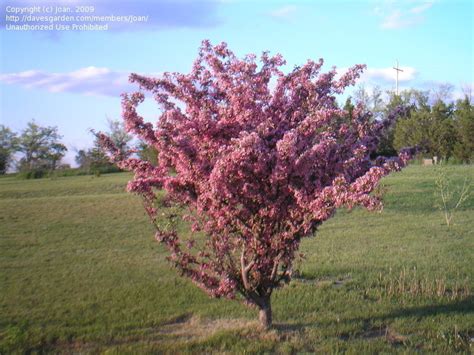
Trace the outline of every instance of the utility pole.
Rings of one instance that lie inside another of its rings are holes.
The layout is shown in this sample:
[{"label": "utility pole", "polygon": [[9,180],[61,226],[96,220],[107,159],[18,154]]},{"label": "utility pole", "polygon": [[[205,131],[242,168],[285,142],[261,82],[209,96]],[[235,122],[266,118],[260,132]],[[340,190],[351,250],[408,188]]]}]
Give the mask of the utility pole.
[{"label": "utility pole", "polygon": [[392,68],[396,70],[396,94],[398,97],[399,91],[399,84],[398,86],[399,78],[399,72],[403,72],[403,70],[399,68],[399,63],[397,59],[397,66]]}]

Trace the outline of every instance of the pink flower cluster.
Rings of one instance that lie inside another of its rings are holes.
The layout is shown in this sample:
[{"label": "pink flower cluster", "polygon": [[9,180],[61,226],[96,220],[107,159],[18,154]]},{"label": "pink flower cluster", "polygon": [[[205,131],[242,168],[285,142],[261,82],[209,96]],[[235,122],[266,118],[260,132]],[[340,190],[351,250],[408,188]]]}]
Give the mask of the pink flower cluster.
[{"label": "pink flower cluster", "polygon": [[[102,135],[103,144],[121,168],[135,171],[135,178],[128,184],[128,189],[143,196],[146,208],[157,229],[157,239],[169,248],[171,261],[187,276],[213,296],[233,298],[239,292],[248,303],[261,307],[264,299],[268,298],[274,288],[287,281],[301,238],[312,235],[320,224],[333,215],[338,207],[360,205],[372,210],[381,207],[380,199],[370,194],[383,176],[404,166],[410,157],[408,150],[392,160],[380,158],[374,163],[370,159],[388,122],[376,122],[361,106],[354,109],[351,115],[337,107],[335,96],[354,83],[366,66],[356,65],[336,80],[336,69],[321,74],[322,59],[317,62],[310,61],[286,75],[278,68],[286,63],[280,55],[272,57],[264,52],[259,64],[253,54],[239,60],[223,43],[214,47],[205,40],[190,74],[166,73],[158,79],[132,74],[130,80],[152,94],[161,109],[161,115],[154,126],[138,115],[137,108],[145,98],[143,91],[123,96],[123,116],[127,130],[158,150],[158,167],[136,158],[121,157],[107,137]],[[169,231],[162,227],[162,218],[156,214],[158,202],[165,206],[186,206],[193,231],[201,231],[206,235],[203,243],[184,242],[174,230]],[[155,193],[159,188],[166,191],[166,201],[158,201]],[[201,250],[193,253],[194,247]]]}]

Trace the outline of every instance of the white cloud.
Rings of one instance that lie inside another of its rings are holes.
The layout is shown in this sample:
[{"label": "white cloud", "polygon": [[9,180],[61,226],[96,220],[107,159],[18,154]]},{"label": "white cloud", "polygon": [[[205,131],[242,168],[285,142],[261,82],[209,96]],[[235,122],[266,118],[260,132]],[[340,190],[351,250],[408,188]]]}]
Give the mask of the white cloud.
[{"label": "white cloud", "polygon": [[[396,71],[393,67],[379,68],[373,68],[369,67],[363,74],[361,78],[362,81],[366,81],[375,82],[381,84],[393,83],[396,79]],[[415,68],[406,66],[404,67],[400,67],[401,71],[398,76],[399,83],[411,81],[415,79],[417,72]]]},{"label": "white cloud", "polygon": [[293,5],[286,5],[288,6],[283,6],[274,10],[269,13],[269,15],[275,18],[283,19],[287,19],[292,18],[295,14],[297,10],[297,7]]},{"label": "white cloud", "polygon": [[409,27],[421,23],[423,19],[419,16],[412,16],[402,12],[402,11],[398,9],[392,11],[389,15],[385,17],[381,25],[382,29],[397,29]]},{"label": "white cloud", "polygon": [[[372,93],[373,89],[376,87],[384,92],[388,90],[390,91],[395,90],[396,84],[396,71],[391,67],[378,68],[369,66],[362,74],[356,82],[356,87],[363,86],[368,93]],[[419,73],[415,68],[408,66],[400,66],[399,68],[404,71],[399,72],[399,91],[416,87],[419,80]],[[337,69],[336,79],[348,71],[348,67],[342,67]],[[350,93],[354,91],[354,88],[349,88],[347,92]]]},{"label": "white cloud", "polygon": [[44,89],[52,93],[65,92],[76,93],[90,95],[94,95],[117,96],[124,92],[131,91],[135,89],[128,81],[129,73],[114,71],[108,68],[89,66],[71,72],[55,73],[34,70],[30,70],[14,73],[6,73],[0,74],[0,82],[7,84],[17,85],[30,88]]},{"label": "white cloud", "polygon": [[[384,29],[397,29],[411,27],[420,24],[425,20],[424,13],[432,7],[434,2],[433,1],[423,2],[415,1],[415,5],[413,1],[411,2],[388,2],[380,4],[373,9],[374,14],[382,19],[380,27]],[[411,4],[411,6],[407,6]]]},{"label": "white cloud", "polygon": [[423,12],[427,10],[432,7],[433,3],[434,2],[427,2],[420,5],[414,7],[410,9],[410,12],[414,14],[418,14]]}]

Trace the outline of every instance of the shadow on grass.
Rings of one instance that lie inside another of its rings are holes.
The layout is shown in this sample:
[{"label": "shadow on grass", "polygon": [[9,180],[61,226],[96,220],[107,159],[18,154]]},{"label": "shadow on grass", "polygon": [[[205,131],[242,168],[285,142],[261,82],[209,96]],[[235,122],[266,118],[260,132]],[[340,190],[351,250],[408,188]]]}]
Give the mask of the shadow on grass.
[{"label": "shadow on grass", "polygon": [[[362,323],[367,324],[367,322],[382,321],[382,322],[401,318],[420,318],[431,317],[439,315],[464,314],[474,314],[474,296],[470,296],[465,299],[442,304],[431,305],[398,309],[387,314],[363,317],[358,317],[345,319],[341,319],[342,322],[349,323]],[[331,320],[332,321],[311,322],[291,324],[274,324],[274,329],[282,333],[301,332],[308,328],[322,327],[326,327],[336,322]]]},{"label": "shadow on grass", "polygon": [[[371,319],[382,319],[380,320],[390,319],[410,317],[418,317],[420,318],[440,315],[457,314],[455,313],[466,314],[470,314],[474,313],[474,296],[470,296],[465,299],[442,304],[432,305],[417,307],[405,308],[397,310],[386,315],[378,316]],[[358,319],[353,319],[354,322]]]},{"label": "shadow on grass", "polygon": [[290,333],[303,331],[304,329],[316,326],[316,323],[306,323],[286,324],[279,324],[273,323],[272,328],[276,330],[280,333]]}]

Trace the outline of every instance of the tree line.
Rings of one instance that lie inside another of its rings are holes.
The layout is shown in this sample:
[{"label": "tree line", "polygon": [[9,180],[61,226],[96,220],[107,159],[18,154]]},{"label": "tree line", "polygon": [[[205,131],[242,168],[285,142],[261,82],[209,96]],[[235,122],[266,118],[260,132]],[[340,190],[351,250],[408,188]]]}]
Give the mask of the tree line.
[{"label": "tree line", "polygon": [[[62,137],[58,131],[58,127],[42,126],[33,120],[28,122],[25,129],[18,133],[14,132],[4,125],[0,125],[0,174],[4,174],[10,171],[17,171],[22,177],[31,178],[38,178],[56,173],[60,170],[64,172],[80,174],[96,174],[121,171],[115,165],[111,163],[104,151],[99,145],[98,141],[93,131],[94,140],[92,148],[78,150],[74,159],[79,168],[71,169],[70,165],[61,163],[68,149],[61,141]],[[130,149],[131,136],[127,134],[121,122],[108,119],[108,133],[118,147],[126,154]]]},{"label": "tree line", "polygon": [[430,97],[430,92],[412,89],[403,91],[398,95],[388,92],[388,99],[383,100],[381,91],[376,87],[370,95],[363,87],[359,87],[353,96],[348,98],[344,107],[349,113],[359,102],[369,109],[373,114],[374,119],[384,120],[398,107],[402,107],[395,123],[387,129],[379,144],[377,155],[393,156],[404,147],[418,147],[418,157],[431,158],[435,156],[442,160],[457,163],[474,163],[474,110],[472,101],[468,95],[454,102],[448,102],[446,93],[435,93],[434,97]]},{"label": "tree line", "polygon": [[[393,156],[404,147],[418,147],[419,157],[432,157],[436,156],[440,159],[457,163],[474,163],[474,110],[472,101],[468,96],[455,102],[448,102],[441,94],[430,100],[429,92],[411,89],[403,91],[398,95],[389,92],[388,99],[384,99],[381,89],[376,88],[369,94],[363,87],[359,87],[352,97],[347,98],[344,107],[350,117],[353,110],[360,104],[373,114],[373,120],[385,120],[398,107],[403,107],[398,116],[395,124],[387,129],[379,144],[376,155]],[[60,163],[67,151],[66,145],[61,142],[62,137],[58,131],[58,127],[41,126],[32,119],[23,131],[16,133],[4,125],[0,125],[0,175],[10,170],[15,170],[25,177],[32,178],[42,177],[58,170],[71,170],[69,165]],[[76,173],[95,174],[121,171],[109,159],[96,138],[93,134],[94,140],[92,148],[77,150],[75,160],[77,166]],[[127,133],[120,121],[108,120],[108,135],[125,155],[130,150],[132,137]],[[134,150],[141,158],[156,163],[156,150],[140,141]],[[14,159],[19,154],[21,159]]]},{"label": "tree line", "polygon": [[68,148],[59,140],[63,137],[58,133],[57,127],[43,127],[39,125],[34,120],[27,123],[27,127],[19,135],[4,125],[0,125],[0,174],[5,174],[12,165],[14,154],[18,152],[23,155],[16,165],[16,170],[24,173],[29,177],[39,177],[43,176],[44,172],[56,170],[59,166],[61,160],[65,154]]}]

